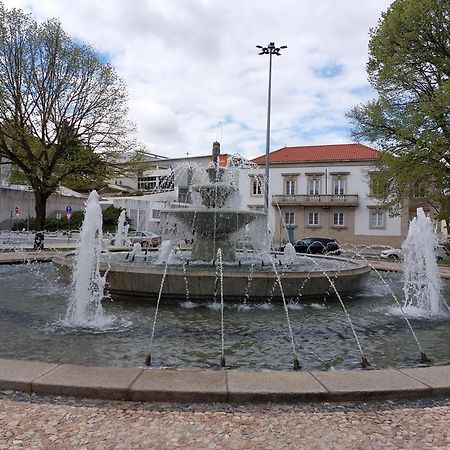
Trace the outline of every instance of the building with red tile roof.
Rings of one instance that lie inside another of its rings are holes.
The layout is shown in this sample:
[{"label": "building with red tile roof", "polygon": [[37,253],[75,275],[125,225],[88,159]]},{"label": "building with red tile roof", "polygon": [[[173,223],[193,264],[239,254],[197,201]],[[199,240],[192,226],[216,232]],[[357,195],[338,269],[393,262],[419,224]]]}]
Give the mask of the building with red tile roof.
[{"label": "building with red tile roof", "polygon": [[[301,163],[314,162],[339,161],[343,162],[348,161],[375,161],[381,156],[379,151],[365,145],[358,143],[351,143],[349,144],[313,145],[305,146],[285,147],[270,153],[269,158],[270,164]],[[265,154],[252,160],[255,164],[265,164]]]},{"label": "building with red tile roof", "polygon": [[[381,152],[364,144],[356,143],[347,144],[314,145],[285,147],[271,152],[269,158],[269,221],[275,248],[284,245],[288,240],[292,242],[308,236],[317,237],[325,236],[334,238],[344,245],[383,245],[400,246],[407,233],[409,220],[414,214],[413,208],[406,204],[400,216],[392,217],[384,205],[371,194],[371,180],[373,172],[377,170],[376,163],[381,156]],[[264,210],[264,177],[265,154],[252,160],[256,165],[245,171],[241,171],[239,186],[243,201],[250,209]]]}]

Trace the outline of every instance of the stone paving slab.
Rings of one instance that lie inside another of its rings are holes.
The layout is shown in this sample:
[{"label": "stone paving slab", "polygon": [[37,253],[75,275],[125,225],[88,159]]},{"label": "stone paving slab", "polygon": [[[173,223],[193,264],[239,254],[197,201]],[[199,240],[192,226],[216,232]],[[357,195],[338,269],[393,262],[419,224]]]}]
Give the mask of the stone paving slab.
[{"label": "stone paving slab", "polygon": [[228,371],[227,375],[229,398],[229,402],[287,402],[313,400],[317,401],[322,400],[327,392],[325,388],[308,372],[303,372],[299,371],[295,372],[267,371],[256,372],[246,371]]},{"label": "stone paving slab", "polygon": [[0,389],[6,389],[22,391],[30,393],[32,392],[32,382],[37,378],[47,373],[58,366],[58,364],[54,363],[8,359],[0,359]]},{"label": "stone paving slab", "polygon": [[125,400],[129,399],[130,387],[143,370],[139,368],[130,368],[76,365],[62,364],[35,380],[32,384],[32,391],[38,393],[56,395],[63,395],[79,397],[121,400]]},{"label": "stone paving slab", "polygon": [[226,372],[222,371],[202,370],[145,369],[136,380],[131,387],[130,397],[134,400],[143,401],[167,401],[190,402],[223,402],[227,401],[227,391]]},{"label": "stone paving slab", "polygon": [[438,395],[450,394],[450,366],[432,366],[434,367],[401,369],[400,371],[410,377],[432,388],[433,394]]},{"label": "stone paving slab", "polygon": [[431,395],[431,388],[399,371],[394,369],[384,369],[382,370],[365,370],[321,372],[315,371],[310,373],[328,390],[328,398],[332,400],[349,401],[367,399],[404,398],[419,397],[427,395]]}]

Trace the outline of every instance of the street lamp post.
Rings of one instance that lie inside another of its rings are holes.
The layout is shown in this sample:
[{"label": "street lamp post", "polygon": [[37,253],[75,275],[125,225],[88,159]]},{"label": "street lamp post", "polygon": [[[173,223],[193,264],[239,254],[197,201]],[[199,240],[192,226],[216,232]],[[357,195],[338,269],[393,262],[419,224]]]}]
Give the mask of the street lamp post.
[{"label": "street lamp post", "polygon": [[263,47],[259,45],[255,46],[261,50],[259,55],[269,55],[269,72],[268,95],[267,120],[266,133],[266,143],[265,166],[265,173],[264,196],[264,209],[266,213],[268,213],[269,205],[269,160],[270,138],[270,126],[271,104],[271,83],[272,61],[272,55],[281,56],[280,51],[282,49],[286,49],[287,46],[276,47],[274,42],[271,42],[267,47]]}]

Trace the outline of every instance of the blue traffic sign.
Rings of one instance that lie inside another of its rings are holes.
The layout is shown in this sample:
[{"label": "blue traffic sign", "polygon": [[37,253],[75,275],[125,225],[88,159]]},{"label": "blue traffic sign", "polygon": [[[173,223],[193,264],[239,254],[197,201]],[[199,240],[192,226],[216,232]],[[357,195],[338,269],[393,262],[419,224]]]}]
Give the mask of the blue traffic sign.
[{"label": "blue traffic sign", "polygon": [[66,213],[70,214],[72,212],[72,208],[69,204],[66,208]]}]

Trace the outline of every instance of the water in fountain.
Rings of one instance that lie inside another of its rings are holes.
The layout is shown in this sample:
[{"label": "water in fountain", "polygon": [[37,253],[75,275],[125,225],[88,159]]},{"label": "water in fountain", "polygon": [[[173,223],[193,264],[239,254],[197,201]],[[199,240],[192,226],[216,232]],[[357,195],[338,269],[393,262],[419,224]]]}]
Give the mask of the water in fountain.
[{"label": "water in fountain", "polygon": [[118,219],[118,225],[117,230],[115,234],[113,246],[116,247],[129,246],[130,242],[127,236],[128,234],[129,226],[126,222],[126,211],[122,210]]},{"label": "water in fountain", "polygon": [[409,314],[420,315],[430,315],[435,316],[440,315],[445,312],[441,294],[441,280],[439,276],[436,255],[436,249],[438,245],[438,240],[436,234],[435,229],[430,217],[426,216],[422,208],[417,208],[417,217],[413,218],[410,224],[407,238],[402,247],[405,255],[404,262],[404,291],[405,295],[404,308]]},{"label": "water in fountain", "polygon": [[72,291],[67,312],[64,319],[67,324],[77,327],[100,328],[111,324],[115,318],[104,313],[101,302],[104,297],[106,274],[100,275],[100,256],[102,248],[102,213],[97,192],[93,190],[86,202],[85,215],[80,234],[80,238],[76,254],[73,274]]}]

